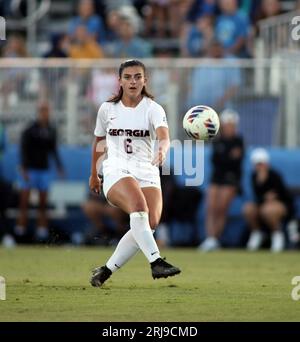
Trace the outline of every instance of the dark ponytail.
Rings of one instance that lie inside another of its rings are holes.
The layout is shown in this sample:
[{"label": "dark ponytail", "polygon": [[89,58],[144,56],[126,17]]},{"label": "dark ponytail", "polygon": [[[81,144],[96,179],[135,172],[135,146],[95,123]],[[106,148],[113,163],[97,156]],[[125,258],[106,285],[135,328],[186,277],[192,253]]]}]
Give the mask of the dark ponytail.
[{"label": "dark ponytail", "polygon": [[[125,68],[135,66],[140,66],[143,70],[145,76],[146,74],[146,68],[144,64],[138,60],[135,60],[131,59],[133,60],[128,60],[121,64],[119,68],[119,78],[123,77],[122,76],[122,74]],[[121,87],[120,86],[118,94],[112,96],[107,102],[109,102],[118,103],[121,99],[123,95],[123,88]],[[154,99],[154,96],[148,92],[145,86],[144,86],[141,92],[141,95],[145,96],[151,99]]]}]

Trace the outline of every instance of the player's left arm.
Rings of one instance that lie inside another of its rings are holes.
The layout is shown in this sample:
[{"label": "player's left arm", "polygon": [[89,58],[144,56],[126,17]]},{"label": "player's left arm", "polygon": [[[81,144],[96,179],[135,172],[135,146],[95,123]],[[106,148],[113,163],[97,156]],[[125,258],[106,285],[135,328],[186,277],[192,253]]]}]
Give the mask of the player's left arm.
[{"label": "player's left arm", "polygon": [[166,158],[166,155],[169,149],[170,145],[169,131],[168,127],[161,126],[156,129],[156,134],[158,142],[158,149],[154,158],[152,162],[153,165],[161,166],[164,162]]}]

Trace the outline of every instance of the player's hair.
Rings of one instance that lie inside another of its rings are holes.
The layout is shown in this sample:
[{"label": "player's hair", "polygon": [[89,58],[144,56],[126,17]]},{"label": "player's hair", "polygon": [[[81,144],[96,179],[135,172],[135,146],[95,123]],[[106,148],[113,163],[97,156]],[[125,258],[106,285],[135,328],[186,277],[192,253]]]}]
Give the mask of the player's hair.
[{"label": "player's hair", "polygon": [[[141,61],[132,59],[130,60],[128,60],[122,63],[119,68],[119,78],[121,78],[124,70],[125,68],[134,66],[138,66],[142,68],[145,75],[146,75],[146,68],[144,64]],[[118,94],[112,96],[107,102],[111,102],[116,103],[120,101],[122,97],[123,93],[123,88],[121,87],[120,86]],[[154,96],[148,92],[145,86],[144,86],[141,92],[142,95],[147,97],[151,99],[154,99]]]}]

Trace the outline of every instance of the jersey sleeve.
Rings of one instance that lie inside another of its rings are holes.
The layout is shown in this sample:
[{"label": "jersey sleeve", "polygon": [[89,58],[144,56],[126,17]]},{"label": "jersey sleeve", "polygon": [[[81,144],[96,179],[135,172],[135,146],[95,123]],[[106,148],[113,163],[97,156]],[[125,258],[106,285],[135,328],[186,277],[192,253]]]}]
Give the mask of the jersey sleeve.
[{"label": "jersey sleeve", "polygon": [[94,135],[98,137],[101,137],[106,136],[106,126],[107,119],[106,121],[107,113],[107,103],[103,103],[100,107],[98,111],[97,117],[95,130],[94,131]]},{"label": "jersey sleeve", "polygon": [[154,102],[153,103],[150,110],[150,119],[153,126],[155,130],[159,127],[168,127],[167,119],[166,114],[162,106]]}]

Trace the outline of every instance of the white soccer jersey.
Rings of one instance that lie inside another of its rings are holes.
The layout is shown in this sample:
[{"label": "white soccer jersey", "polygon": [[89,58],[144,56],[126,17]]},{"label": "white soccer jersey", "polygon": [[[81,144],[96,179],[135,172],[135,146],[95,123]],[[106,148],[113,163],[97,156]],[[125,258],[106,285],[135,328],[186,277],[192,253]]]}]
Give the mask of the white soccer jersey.
[{"label": "white soccer jersey", "polygon": [[99,137],[106,136],[107,152],[107,159],[104,161],[103,166],[108,165],[118,167],[125,167],[129,165],[137,167],[142,167],[146,164],[151,164],[154,156],[154,144],[156,137],[156,129],[161,126],[168,127],[165,111],[159,104],[147,97],[144,97],[136,107],[125,107],[121,100],[117,103],[104,102],[100,107],[98,112],[96,126],[94,134]]}]

